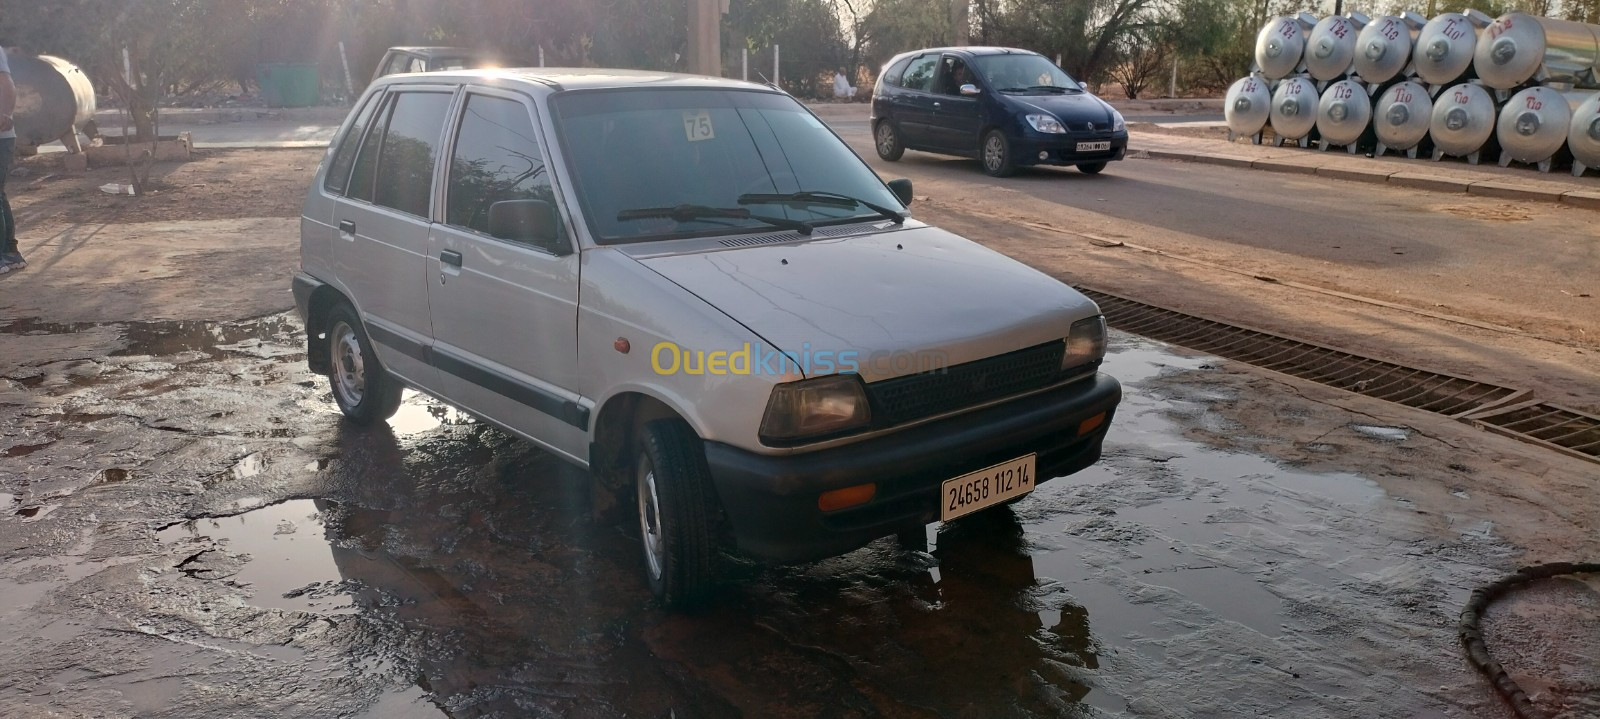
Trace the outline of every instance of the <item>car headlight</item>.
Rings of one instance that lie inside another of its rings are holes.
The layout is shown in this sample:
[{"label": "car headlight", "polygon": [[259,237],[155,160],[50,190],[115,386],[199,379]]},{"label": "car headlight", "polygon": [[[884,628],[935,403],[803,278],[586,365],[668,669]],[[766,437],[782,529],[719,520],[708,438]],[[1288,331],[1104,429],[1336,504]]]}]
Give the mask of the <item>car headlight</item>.
[{"label": "car headlight", "polygon": [[781,442],[830,434],[870,424],[871,415],[864,386],[857,374],[839,374],[781,384],[774,387],[760,429],[761,439]]},{"label": "car headlight", "polygon": [[1112,110],[1113,120],[1113,132],[1121,132],[1126,130],[1126,124],[1125,119],[1118,111]]},{"label": "car headlight", "polygon": [[1056,117],[1048,114],[1029,114],[1025,116],[1026,121],[1038,132],[1050,134],[1064,134],[1066,130]]},{"label": "car headlight", "polygon": [[1071,325],[1068,336],[1065,340],[1065,351],[1060,369],[1066,370],[1099,361],[1104,357],[1106,346],[1106,323],[1102,314],[1097,316],[1080,320]]}]

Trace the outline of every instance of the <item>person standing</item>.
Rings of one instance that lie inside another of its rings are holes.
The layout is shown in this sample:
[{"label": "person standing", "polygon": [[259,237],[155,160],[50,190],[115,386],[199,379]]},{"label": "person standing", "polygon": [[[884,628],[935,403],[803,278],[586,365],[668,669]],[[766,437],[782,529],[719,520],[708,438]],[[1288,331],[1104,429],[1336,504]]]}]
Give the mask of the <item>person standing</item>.
[{"label": "person standing", "polygon": [[25,268],[27,264],[19,251],[15,234],[15,222],[5,190],[5,183],[10,173],[16,138],[13,117],[16,101],[16,91],[4,48],[0,46],[0,274]]}]

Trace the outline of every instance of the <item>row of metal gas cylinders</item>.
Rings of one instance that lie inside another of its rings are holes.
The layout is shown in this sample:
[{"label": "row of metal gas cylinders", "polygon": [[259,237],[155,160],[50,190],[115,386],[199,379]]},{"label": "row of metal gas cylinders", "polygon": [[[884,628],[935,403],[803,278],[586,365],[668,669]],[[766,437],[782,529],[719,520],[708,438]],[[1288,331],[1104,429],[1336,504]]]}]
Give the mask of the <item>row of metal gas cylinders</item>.
[{"label": "row of metal gas cylinders", "polygon": [[1413,156],[1430,147],[1434,159],[1458,155],[1475,164],[1484,150],[1498,150],[1500,163],[1527,162],[1547,172],[1555,160],[1571,157],[1574,176],[1600,164],[1600,51],[1600,27],[1512,12],[1493,20],[1473,9],[1460,13],[1445,13],[1426,22],[1414,13],[1371,19],[1359,13],[1316,19],[1308,14],[1273,19],[1257,35],[1255,69],[1231,87],[1224,103],[1231,136],[1260,136],[1269,120],[1278,142],[1310,143],[1314,135],[1323,148],[1343,146],[1353,153],[1370,147],[1376,155],[1393,150]]}]

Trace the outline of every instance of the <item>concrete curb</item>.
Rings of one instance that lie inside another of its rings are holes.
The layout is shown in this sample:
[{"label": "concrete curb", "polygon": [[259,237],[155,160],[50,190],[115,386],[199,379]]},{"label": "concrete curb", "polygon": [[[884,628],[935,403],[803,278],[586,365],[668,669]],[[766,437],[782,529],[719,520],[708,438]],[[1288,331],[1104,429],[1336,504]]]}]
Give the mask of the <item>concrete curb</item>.
[{"label": "concrete curb", "polygon": [[1391,184],[1396,186],[1442,193],[1459,193],[1505,199],[1558,203],[1580,208],[1600,210],[1600,188],[1567,190],[1526,185],[1506,180],[1476,180],[1409,170],[1394,170],[1379,166],[1368,168],[1347,166],[1338,167],[1310,164],[1287,158],[1253,158],[1218,153],[1186,150],[1130,148],[1130,152],[1141,152],[1153,159],[1165,159],[1293,174],[1312,174],[1334,179],[1375,184]]}]

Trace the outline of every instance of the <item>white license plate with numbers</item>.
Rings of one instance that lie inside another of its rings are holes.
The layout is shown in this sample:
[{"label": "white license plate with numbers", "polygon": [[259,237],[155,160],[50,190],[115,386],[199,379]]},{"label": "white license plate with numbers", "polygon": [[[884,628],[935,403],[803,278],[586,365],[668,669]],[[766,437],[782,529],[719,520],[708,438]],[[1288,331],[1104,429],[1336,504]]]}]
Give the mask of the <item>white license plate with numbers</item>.
[{"label": "white license plate with numbers", "polygon": [[1076,152],[1085,152],[1106,151],[1110,150],[1110,141],[1100,141],[1098,142],[1080,142],[1076,144]]},{"label": "white license plate with numbers", "polygon": [[1008,461],[943,482],[941,486],[941,521],[947,521],[1031,492],[1035,485],[1036,455],[1030,454],[1023,457]]}]

